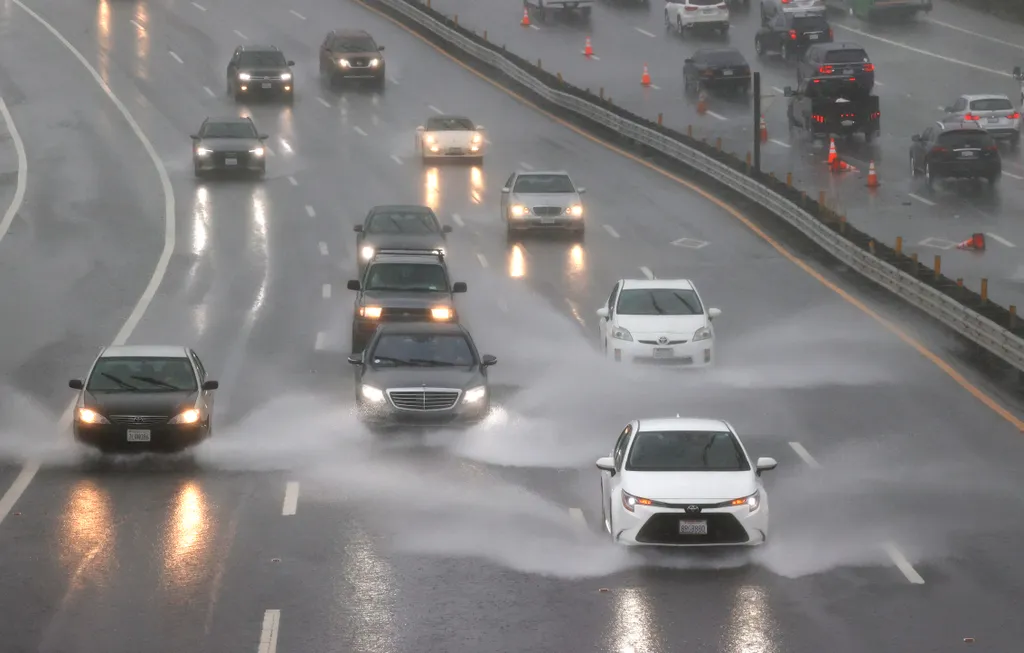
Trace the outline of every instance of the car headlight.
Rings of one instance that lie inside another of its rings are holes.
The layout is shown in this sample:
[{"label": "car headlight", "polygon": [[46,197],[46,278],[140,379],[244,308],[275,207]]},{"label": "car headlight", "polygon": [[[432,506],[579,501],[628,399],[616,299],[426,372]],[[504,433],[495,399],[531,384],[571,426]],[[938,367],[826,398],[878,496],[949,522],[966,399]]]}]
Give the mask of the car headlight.
[{"label": "car headlight", "polygon": [[281,76],[281,80],[284,81],[288,81],[292,79],[292,77],[291,73],[283,73]]},{"label": "car headlight", "polygon": [[380,64],[380,60],[376,58],[375,58],[370,61],[370,67],[376,67]]},{"label": "car headlight", "polygon": [[616,327],[612,330],[611,337],[615,339],[626,341],[634,341],[629,331],[624,328]]},{"label": "car headlight", "polygon": [[196,409],[188,409],[184,411],[170,420],[168,424],[194,424],[198,422],[200,418],[200,412]]},{"label": "car headlight", "polygon": [[211,154],[213,150],[203,147],[198,147],[196,150],[196,154],[199,156],[207,156]]},{"label": "car headlight", "polygon": [[653,500],[632,495],[623,490],[622,493],[622,504],[625,509],[630,512],[634,512],[636,505],[653,506],[654,504]]},{"label": "car headlight", "polygon": [[749,508],[749,512],[754,512],[760,507],[760,490],[758,490],[749,496],[731,501],[731,506],[738,506],[747,505]]},{"label": "car headlight", "polygon": [[361,250],[361,255],[364,260],[370,260],[373,256],[375,252],[374,248],[371,246],[364,246]]},{"label": "car headlight", "polygon": [[365,384],[361,386],[361,394],[363,398],[372,403],[383,403],[385,400],[385,396],[383,391],[375,387]]},{"label": "car headlight", "polygon": [[472,137],[471,142],[475,144],[478,144],[482,142],[482,138],[481,134],[477,133],[475,133]]},{"label": "car headlight", "polygon": [[435,137],[432,135],[425,135],[425,140],[427,144],[434,144],[436,141]]},{"label": "car headlight", "polygon": [[485,386],[480,386],[469,389],[465,393],[463,402],[468,404],[473,403],[477,403],[481,401],[486,397],[487,389]]},{"label": "car headlight", "polygon": [[431,309],[431,313],[432,319],[441,321],[448,320],[452,318],[452,312],[451,308],[444,306],[439,307],[435,307]]},{"label": "car headlight", "polygon": [[692,340],[695,342],[710,339],[712,338],[712,334],[710,328],[705,326],[700,328],[695,332]]},{"label": "car headlight", "polygon": [[520,217],[528,213],[528,211],[525,206],[519,205],[513,205],[511,208],[512,215],[516,217]]},{"label": "car headlight", "polygon": [[78,418],[80,422],[88,424],[110,424],[109,420],[92,409],[86,408],[79,408],[78,413]]},{"label": "car headlight", "polygon": [[350,66],[349,60],[345,59],[339,59],[338,61],[338,65],[343,68],[346,68]]},{"label": "car headlight", "polygon": [[382,311],[382,307],[378,306],[367,306],[359,308],[359,312],[360,316],[365,317],[371,319],[377,319],[381,317]]},{"label": "car headlight", "polygon": [[263,147],[257,147],[248,151],[256,157],[261,157],[264,155],[265,151]]},{"label": "car headlight", "polygon": [[582,217],[583,213],[583,209],[582,205],[574,205],[569,208],[568,213],[575,217]]},{"label": "car headlight", "polygon": [[238,75],[238,79],[242,81],[248,81],[251,79],[251,75],[248,73],[239,73]]}]

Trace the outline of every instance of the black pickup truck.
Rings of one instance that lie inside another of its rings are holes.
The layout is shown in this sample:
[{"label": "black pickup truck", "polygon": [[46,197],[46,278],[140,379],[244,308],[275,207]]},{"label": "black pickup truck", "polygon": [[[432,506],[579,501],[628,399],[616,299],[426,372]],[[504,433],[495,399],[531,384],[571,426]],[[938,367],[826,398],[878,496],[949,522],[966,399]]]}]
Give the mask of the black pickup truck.
[{"label": "black pickup truck", "polygon": [[802,128],[811,134],[812,138],[827,138],[831,136],[843,136],[850,137],[858,133],[863,134],[865,141],[870,142],[880,134],[880,121],[879,98],[848,78],[819,78],[815,79],[805,79],[795,91],[790,86],[784,89],[785,96],[790,98],[787,113],[790,128]]}]

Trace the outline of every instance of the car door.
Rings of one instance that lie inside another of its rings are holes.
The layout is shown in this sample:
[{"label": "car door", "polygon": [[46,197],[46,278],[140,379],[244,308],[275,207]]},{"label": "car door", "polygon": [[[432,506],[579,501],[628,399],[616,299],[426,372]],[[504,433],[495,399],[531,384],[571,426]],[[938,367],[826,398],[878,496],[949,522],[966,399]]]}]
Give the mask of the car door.
[{"label": "car door", "polygon": [[326,36],[320,48],[320,63],[322,69],[326,68],[331,58],[334,36],[334,31],[330,31]]},{"label": "car door", "polygon": [[613,287],[605,308],[608,310],[608,318],[599,318],[599,332],[601,336],[601,341],[602,351],[607,352],[607,343],[610,336],[610,326],[613,322],[613,314],[615,303],[621,282],[619,280]]},{"label": "car door", "polygon": [[926,154],[934,137],[935,127],[932,126],[925,129],[919,136],[918,140],[912,143],[915,170],[923,170],[924,165],[926,158]]},{"label": "car door", "polygon": [[501,206],[501,215],[503,220],[508,220],[508,210],[510,194],[516,179],[516,173],[513,173],[508,179],[501,191],[501,198],[500,202]]},{"label": "car door", "polygon": [[767,49],[774,51],[780,51],[783,39],[788,37],[788,27],[786,17],[781,12],[772,18],[767,28],[767,33],[764,38],[767,38]]},{"label": "car door", "polygon": [[602,514],[607,527],[611,527],[612,513],[612,499],[619,485],[619,481],[630,437],[634,431],[631,423],[626,425],[617,440],[613,449],[612,455],[616,472],[614,477],[610,472],[601,471],[601,480]]}]

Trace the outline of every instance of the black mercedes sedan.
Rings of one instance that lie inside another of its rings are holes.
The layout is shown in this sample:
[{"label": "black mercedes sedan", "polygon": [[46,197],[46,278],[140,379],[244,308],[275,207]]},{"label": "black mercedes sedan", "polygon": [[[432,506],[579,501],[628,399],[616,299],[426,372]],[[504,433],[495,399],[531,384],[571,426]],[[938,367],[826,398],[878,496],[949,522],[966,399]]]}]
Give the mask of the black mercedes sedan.
[{"label": "black mercedes sedan", "polygon": [[157,451],[179,451],[203,441],[210,435],[214,400],[213,391],[219,387],[218,381],[207,379],[207,372],[195,351],[183,346],[112,346],[102,350],[93,365],[86,380],[72,379],[68,387],[80,391],[74,410],[73,429],[75,440],[105,452]]},{"label": "black mercedes sedan", "polygon": [[265,134],[260,134],[251,118],[245,117],[206,118],[197,133],[192,135],[194,171],[195,177],[201,177],[214,172],[238,172],[263,176],[266,171],[266,150],[263,142],[269,137]]},{"label": "black mercedes sedan", "polygon": [[437,251],[446,256],[446,234],[453,230],[449,225],[442,225],[430,207],[417,205],[384,205],[371,208],[362,225],[355,225],[357,257],[360,273],[366,265],[381,249]]},{"label": "black mercedes sedan", "polygon": [[462,325],[450,323],[393,323],[381,325],[368,345],[361,354],[350,356],[348,360],[355,368],[355,399],[360,419],[372,426],[416,425],[425,426],[438,426],[475,423],[485,418],[490,410],[490,390],[488,382],[488,368],[498,362],[494,356],[480,354],[468,330]]}]

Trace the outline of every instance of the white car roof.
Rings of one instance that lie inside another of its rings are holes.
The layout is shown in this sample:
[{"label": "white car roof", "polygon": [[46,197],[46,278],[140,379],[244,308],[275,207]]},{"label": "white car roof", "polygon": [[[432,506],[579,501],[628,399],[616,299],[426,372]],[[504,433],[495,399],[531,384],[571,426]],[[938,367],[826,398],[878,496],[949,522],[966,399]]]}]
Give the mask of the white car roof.
[{"label": "white car roof", "polygon": [[677,417],[673,418],[647,418],[638,420],[639,427],[637,432],[652,431],[727,431],[732,432],[731,427],[723,420],[700,418],[690,418]]},{"label": "white car roof", "polygon": [[622,289],[694,289],[694,285],[691,280],[685,279],[622,279]]},{"label": "white car roof", "polygon": [[183,346],[149,345],[127,345],[125,346],[111,346],[104,349],[100,358],[126,357],[180,358],[187,358],[187,348]]}]

